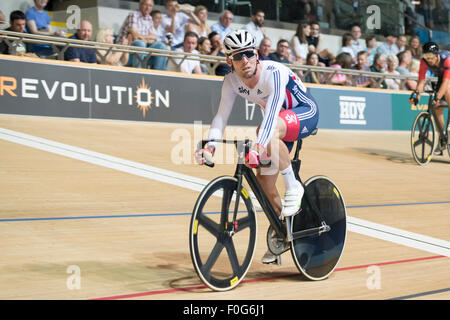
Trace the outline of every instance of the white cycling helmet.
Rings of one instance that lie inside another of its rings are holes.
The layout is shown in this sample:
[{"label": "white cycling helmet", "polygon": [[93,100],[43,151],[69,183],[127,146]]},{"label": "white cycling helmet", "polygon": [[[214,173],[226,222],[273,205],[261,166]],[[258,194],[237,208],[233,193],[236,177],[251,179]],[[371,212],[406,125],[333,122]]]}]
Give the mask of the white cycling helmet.
[{"label": "white cycling helmet", "polygon": [[236,52],[241,51],[244,49],[255,48],[256,46],[256,42],[254,36],[249,32],[245,30],[238,30],[230,33],[226,36],[224,40],[225,54],[229,56]]}]

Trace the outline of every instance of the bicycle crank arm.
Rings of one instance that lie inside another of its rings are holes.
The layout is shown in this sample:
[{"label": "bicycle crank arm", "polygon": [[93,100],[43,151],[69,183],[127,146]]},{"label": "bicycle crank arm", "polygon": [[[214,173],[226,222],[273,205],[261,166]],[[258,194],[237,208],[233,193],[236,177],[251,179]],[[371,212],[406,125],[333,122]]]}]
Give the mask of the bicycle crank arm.
[{"label": "bicycle crank arm", "polygon": [[322,223],[320,227],[318,227],[312,228],[299,231],[293,233],[292,236],[292,240],[294,240],[307,237],[318,235],[319,236],[323,233],[328,232],[331,230],[330,226],[329,226],[323,222]]}]

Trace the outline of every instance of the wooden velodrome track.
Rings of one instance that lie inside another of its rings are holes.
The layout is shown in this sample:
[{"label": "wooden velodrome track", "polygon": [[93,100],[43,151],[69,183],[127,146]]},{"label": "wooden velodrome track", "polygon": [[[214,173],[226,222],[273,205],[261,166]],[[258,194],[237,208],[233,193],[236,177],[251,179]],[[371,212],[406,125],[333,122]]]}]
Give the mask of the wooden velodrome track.
[{"label": "wooden velodrome track", "polygon": [[[263,214],[258,214],[258,241],[252,265],[243,282],[232,291],[218,293],[204,287],[194,271],[189,254],[188,234],[190,215],[199,191],[192,187],[198,179],[205,182],[217,176],[234,173],[234,164],[220,164],[213,169],[193,164],[194,130],[192,125],[0,115],[0,253],[0,299],[184,299],[188,300],[207,299],[227,300],[246,299],[450,299],[450,161],[448,155],[436,157],[426,167],[417,166],[410,155],[409,132],[319,130],[318,135],[305,139],[302,154],[302,178],[323,174],[331,177],[340,188],[346,201],[349,224],[346,247],[337,269],[326,281],[312,282],[301,279],[289,253],[284,254],[282,266],[261,264],[260,259],[266,249],[265,236],[268,224]],[[134,162],[114,169],[98,161],[99,154]],[[230,128],[226,130],[228,138],[244,132],[252,139],[254,128]],[[134,171],[135,163],[157,170],[146,176]],[[99,153],[77,158],[84,150]],[[217,158],[225,162],[223,149],[218,151]],[[186,164],[179,164],[181,156],[185,156]],[[182,181],[178,174],[186,175],[188,181]],[[35,137],[51,140],[34,142]],[[52,145],[54,141],[65,145]],[[200,131],[206,133],[207,125]]]}]

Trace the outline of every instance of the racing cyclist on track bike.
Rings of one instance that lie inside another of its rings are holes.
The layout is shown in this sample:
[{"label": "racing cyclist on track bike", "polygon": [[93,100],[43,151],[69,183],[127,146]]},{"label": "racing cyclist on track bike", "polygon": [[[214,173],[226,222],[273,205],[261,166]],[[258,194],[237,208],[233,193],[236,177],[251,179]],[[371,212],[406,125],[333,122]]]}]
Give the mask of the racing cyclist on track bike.
[{"label": "racing cyclist on track bike", "polygon": [[[411,96],[409,102],[414,105],[414,94],[416,97],[416,101],[420,101],[420,95],[424,88],[425,82],[425,78],[427,70],[430,70],[438,79],[436,87],[436,92],[435,99],[433,102],[437,107],[444,99],[448,104],[450,101],[450,53],[447,51],[440,51],[438,45],[433,42],[428,42],[423,45],[423,57],[420,62],[419,79],[416,89]],[[443,108],[436,108],[434,111],[441,127],[445,132],[444,123]],[[442,151],[447,147],[442,144],[442,136],[439,139],[439,145],[436,150],[435,153],[442,155]]]},{"label": "racing cyclist on track bike", "polygon": [[[218,111],[213,120],[209,132],[209,139],[221,139],[236,98],[239,95],[246,99],[259,105],[264,111],[262,123],[258,128],[256,142],[251,148],[246,157],[245,165],[252,168],[256,168],[260,161],[260,157],[265,158],[270,157],[275,170],[268,173],[257,167],[257,179],[275,210],[280,217],[292,216],[299,212],[304,191],[300,182],[296,178],[291,163],[289,155],[295,141],[307,137],[317,126],[319,113],[317,104],[300,79],[287,67],[280,63],[268,60],[260,61],[256,47],[255,39],[247,30],[237,30],[226,36],[224,40],[224,45],[227,63],[233,70],[224,77]],[[212,159],[217,143],[209,142],[205,148],[196,151],[196,161],[200,164],[204,164],[205,159]],[[283,176],[285,187],[284,202],[283,205],[276,184],[279,173]],[[263,257],[262,263],[276,263],[277,257],[268,250]]]}]

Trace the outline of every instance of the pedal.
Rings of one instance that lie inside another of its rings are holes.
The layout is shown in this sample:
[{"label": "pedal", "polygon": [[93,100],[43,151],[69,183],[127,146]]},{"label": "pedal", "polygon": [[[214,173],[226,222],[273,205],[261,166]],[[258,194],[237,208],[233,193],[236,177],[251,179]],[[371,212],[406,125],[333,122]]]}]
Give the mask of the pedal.
[{"label": "pedal", "polygon": [[277,265],[280,266],[282,265],[281,256],[282,255],[278,255],[276,261]]}]

